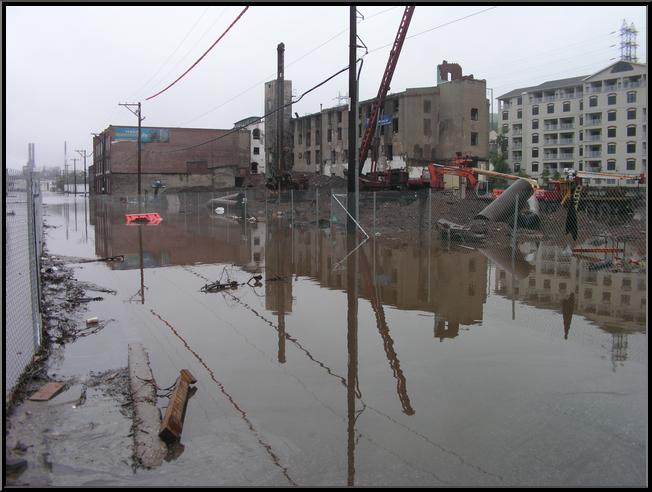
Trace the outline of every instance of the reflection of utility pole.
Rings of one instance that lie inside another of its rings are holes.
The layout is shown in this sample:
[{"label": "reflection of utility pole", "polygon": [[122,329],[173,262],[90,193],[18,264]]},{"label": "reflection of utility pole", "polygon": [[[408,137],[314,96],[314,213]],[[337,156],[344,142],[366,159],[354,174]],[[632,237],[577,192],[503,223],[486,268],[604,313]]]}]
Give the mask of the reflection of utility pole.
[{"label": "reflection of utility pole", "polygon": [[143,254],[142,231],[142,226],[137,226],[139,233],[139,248],[140,270],[140,274],[141,290],[140,288],[141,296],[141,304],[144,304],[144,281],[143,258]]},{"label": "reflection of utility pole", "polygon": [[[347,258],[347,299],[348,303],[347,316],[347,338],[348,360],[347,389],[347,414],[348,418],[347,433],[347,486],[354,486],[355,468],[355,427],[356,411],[355,407],[358,365],[357,324],[358,310],[357,287],[357,250]],[[347,234],[348,251],[354,250],[356,238],[354,234]]]},{"label": "reflection of utility pole", "polygon": [[283,134],[284,130],[284,116],[285,110],[281,109],[284,104],[285,99],[284,92],[284,43],[279,43],[277,46],[277,92],[276,96],[277,102],[276,106],[277,110],[277,126],[276,159],[279,199],[279,205],[280,203],[281,183],[283,174],[285,169],[284,154],[283,150],[284,142]]},{"label": "reflection of utility pole", "polygon": [[358,158],[356,150],[357,146],[356,134],[357,130],[357,122],[358,118],[356,97],[357,91],[356,66],[357,50],[357,23],[356,9],[355,5],[350,5],[349,68],[349,97],[350,99],[348,125],[348,144],[347,207],[348,214],[347,223],[347,230],[350,234],[355,232],[356,226],[352,218],[353,216],[358,221],[357,212],[357,199],[356,192],[357,162]]},{"label": "reflection of utility pole", "polygon": [[627,351],[628,345],[627,334],[623,333],[616,333],[612,335],[612,369],[615,373],[617,362],[624,362],[627,358]]},{"label": "reflection of utility pole", "polygon": [[[139,102],[137,103],[119,103],[120,106],[124,106],[138,118],[138,136],[137,140],[138,150],[138,176],[137,180],[138,192],[139,199],[141,195],[141,123],[145,118],[141,116],[141,103]],[[131,106],[137,106],[137,110],[133,110]]]}]

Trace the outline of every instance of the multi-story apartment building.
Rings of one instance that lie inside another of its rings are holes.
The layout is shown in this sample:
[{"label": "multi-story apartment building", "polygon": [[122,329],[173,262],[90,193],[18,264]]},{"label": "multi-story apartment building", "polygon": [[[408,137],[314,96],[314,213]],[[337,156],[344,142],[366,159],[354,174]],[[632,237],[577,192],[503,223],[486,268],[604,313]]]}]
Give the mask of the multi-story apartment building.
[{"label": "multi-story apartment building", "polygon": [[[647,64],[619,61],[592,75],[549,81],[536,86],[516,89],[499,97],[500,105],[499,131],[508,137],[508,151],[507,162],[515,173],[521,170],[534,177],[546,177],[567,168],[583,171],[638,175],[647,172]],[[601,184],[617,184],[617,179],[605,179]]]},{"label": "multi-story apartment building", "polygon": [[[433,161],[444,161],[452,159],[456,152],[477,156],[481,160],[486,160],[488,156],[489,115],[485,81],[465,76],[432,87],[410,88],[403,92],[387,95],[378,122],[379,146],[377,160],[380,169],[397,168],[408,168],[413,176],[420,175],[424,166]],[[293,138],[293,171],[343,176],[348,164],[348,106],[339,106],[293,119],[291,123]],[[371,113],[373,99],[360,102],[358,114],[358,143],[360,143]],[[362,171],[370,171],[371,151]]]}]

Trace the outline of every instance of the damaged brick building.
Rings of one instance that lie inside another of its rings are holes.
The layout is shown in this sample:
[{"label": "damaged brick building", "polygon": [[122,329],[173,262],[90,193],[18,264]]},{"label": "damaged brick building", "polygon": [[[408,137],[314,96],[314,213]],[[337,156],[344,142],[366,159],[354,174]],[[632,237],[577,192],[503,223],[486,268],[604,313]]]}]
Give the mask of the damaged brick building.
[{"label": "damaged brick building", "polygon": [[[199,189],[208,190],[231,187],[241,183],[244,178],[249,175],[251,138],[250,131],[246,129],[237,130],[182,128],[162,128],[142,127],[141,132],[141,193],[153,193],[156,182],[168,190]],[[90,192],[97,194],[138,194],[138,128],[134,126],[111,126],[93,138],[93,165],[89,167]]]},{"label": "damaged brick building", "polygon": [[[402,92],[387,95],[379,117],[377,134],[381,140],[378,149],[378,162],[380,169],[393,168],[408,168],[413,175],[420,175],[424,166],[433,161],[444,162],[451,159],[458,152],[476,156],[481,160],[487,160],[489,151],[489,102],[486,96],[486,81],[476,79],[471,75],[463,76],[461,66],[444,61],[437,69],[437,86],[417,88],[409,88]],[[291,125],[293,136],[293,170],[342,176],[348,165],[348,106],[343,105],[293,119]],[[359,102],[358,133],[360,140],[370,115],[374,99]],[[369,172],[371,157],[367,158],[363,172]]]}]

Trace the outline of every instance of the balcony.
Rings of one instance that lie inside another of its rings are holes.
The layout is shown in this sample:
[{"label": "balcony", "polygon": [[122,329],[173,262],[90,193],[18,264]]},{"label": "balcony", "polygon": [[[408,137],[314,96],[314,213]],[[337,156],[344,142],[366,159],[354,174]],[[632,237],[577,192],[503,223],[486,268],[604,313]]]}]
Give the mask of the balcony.
[{"label": "balcony", "polygon": [[553,95],[552,96],[548,95],[550,96],[546,96],[542,99],[546,102],[551,102],[556,100],[557,98],[557,96]]},{"label": "balcony", "polygon": [[574,139],[570,138],[572,139],[560,139],[559,142],[560,145],[567,144],[574,144]]},{"label": "balcony", "polygon": [[562,153],[560,154],[559,155],[559,159],[568,159],[570,160],[574,159],[573,153]]},{"label": "balcony", "polygon": [[585,153],[585,157],[590,158],[601,158],[602,154],[602,152],[600,151],[590,151]]},{"label": "balcony", "polygon": [[513,129],[510,133],[510,135],[515,136],[519,136],[523,134],[523,133],[522,129]]},{"label": "balcony", "polygon": [[522,144],[514,144],[509,147],[511,151],[518,151],[522,150],[523,147]]},{"label": "balcony", "polygon": [[545,141],[544,142],[544,146],[554,146],[559,145],[559,141],[557,140],[547,140]]},{"label": "balcony", "polygon": [[585,126],[601,126],[602,124],[602,119],[600,118],[592,119],[588,119],[588,117],[585,121]]},{"label": "balcony", "polygon": [[544,131],[552,131],[559,130],[559,125],[545,125],[544,127]]},{"label": "balcony", "polygon": [[644,86],[645,84],[640,81],[635,81],[637,82],[623,82],[622,87],[625,88],[636,88]]},{"label": "balcony", "polygon": [[600,141],[602,140],[601,135],[590,135],[586,137],[586,141]]},{"label": "balcony", "polygon": [[556,154],[544,154],[543,159],[545,161],[557,161],[558,159],[558,155]]},{"label": "balcony", "polygon": [[573,123],[563,123],[559,125],[560,127],[560,129],[571,129],[575,126],[574,125]]}]

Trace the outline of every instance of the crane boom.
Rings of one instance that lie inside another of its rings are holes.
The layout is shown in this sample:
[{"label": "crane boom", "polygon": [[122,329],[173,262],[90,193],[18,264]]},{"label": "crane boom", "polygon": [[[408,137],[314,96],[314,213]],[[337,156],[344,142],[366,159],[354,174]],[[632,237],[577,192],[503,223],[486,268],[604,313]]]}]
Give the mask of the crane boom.
[{"label": "crane boom", "polygon": [[[387,64],[378,92],[377,96],[373,103],[370,117],[362,139],[359,154],[359,172],[362,173],[363,166],[368,154],[375,131],[382,105],[389,89],[390,84],[406,35],[415,7],[413,6],[406,6],[393,46],[390,52]],[[373,162],[371,172],[375,171],[375,162]]]}]

